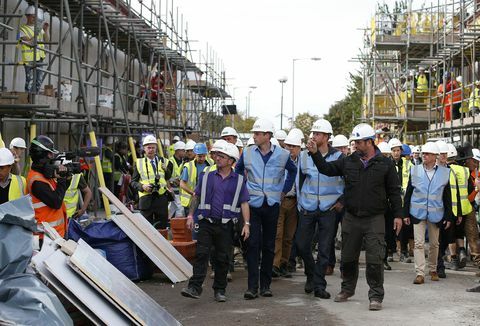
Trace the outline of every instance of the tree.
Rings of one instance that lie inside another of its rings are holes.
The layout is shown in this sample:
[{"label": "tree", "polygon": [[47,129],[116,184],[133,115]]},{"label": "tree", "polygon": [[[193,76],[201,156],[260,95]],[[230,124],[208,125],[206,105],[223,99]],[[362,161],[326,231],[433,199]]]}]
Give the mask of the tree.
[{"label": "tree", "polygon": [[295,127],[301,130],[302,130],[303,134],[304,134],[305,140],[307,139],[309,134],[310,134],[311,128],[314,122],[320,118],[316,115],[311,115],[311,114],[307,112],[308,113],[301,113],[296,116],[295,121]]},{"label": "tree", "polygon": [[[258,118],[254,117],[249,117],[247,118],[244,113],[245,112],[239,112],[237,113],[239,114],[233,115],[234,119],[234,125],[233,123],[235,130],[239,133],[249,133],[253,127],[254,122]],[[232,126],[232,122],[231,115],[226,115],[225,118],[225,125],[228,126]]]}]

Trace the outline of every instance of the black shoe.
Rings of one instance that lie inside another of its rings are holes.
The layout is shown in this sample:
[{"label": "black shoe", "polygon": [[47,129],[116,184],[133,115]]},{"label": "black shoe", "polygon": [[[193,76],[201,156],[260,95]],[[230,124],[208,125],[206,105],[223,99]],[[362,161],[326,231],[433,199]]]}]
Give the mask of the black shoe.
[{"label": "black shoe", "polygon": [[330,299],[331,297],[330,293],[325,290],[315,290],[314,295],[316,297],[324,299]]},{"label": "black shoe", "polygon": [[282,265],[280,268],[280,276],[286,278],[292,278],[292,274],[288,271],[288,269],[286,265]]},{"label": "black shoe", "polygon": [[257,291],[252,289],[248,289],[244,294],[244,299],[249,300],[250,300],[258,298],[258,295]]},{"label": "black shoe", "polygon": [[275,266],[273,266],[272,271],[272,276],[273,278],[277,278],[281,276],[282,272],[281,274],[281,269]]},{"label": "black shoe", "polygon": [[224,302],[226,301],[226,297],[224,293],[219,292],[215,292],[214,296],[215,300],[215,301],[220,302]]},{"label": "black shoe", "polygon": [[458,258],[458,268],[464,268],[466,267],[467,259],[467,254],[465,248],[464,249],[463,247],[459,249]]},{"label": "black shoe", "polygon": [[387,270],[392,270],[392,268],[389,264],[387,260],[384,260],[384,269]]},{"label": "black shoe", "polygon": [[181,294],[182,296],[191,298],[198,299],[200,298],[200,294],[196,289],[189,287],[182,289]]},{"label": "black shoe", "polygon": [[304,291],[308,294],[313,292],[314,288],[313,279],[311,279],[307,277],[307,280],[305,284]]},{"label": "black shoe", "polygon": [[273,296],[272,291],[268,288],[264,288],[266,289],[261,289],[260,291],[260,295],[263,297],[271,297]]},{"label": "black shoe", "polygon": [[287,271],[290,273],[295,273],[296,271],[296,266],[289,263],[287,266]]},{"label": "black shoe", "polygon": [[446,278],[446,276],[445,269],[443,268],[439,268],[441,269],[437,269],[437,274],[439,278]]}]

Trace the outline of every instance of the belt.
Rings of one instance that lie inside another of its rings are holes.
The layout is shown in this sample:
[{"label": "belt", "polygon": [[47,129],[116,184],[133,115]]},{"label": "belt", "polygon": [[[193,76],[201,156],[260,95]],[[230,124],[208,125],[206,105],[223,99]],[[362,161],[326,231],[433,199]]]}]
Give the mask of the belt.
[{"label": "belt", "polygon": [[218,225],[222,224],[226,224],[232,221],[233,222],[235,223],[234,219],[220,218],[213,218],[207,217],[209,218],[203,218],[199,220],[205,220],[212,224]]},{"label": "belt", "polygon": [[294,196],[285,196],[285,198],[292,199],[296,199],[297,198],[296,195],[292,195]]}]

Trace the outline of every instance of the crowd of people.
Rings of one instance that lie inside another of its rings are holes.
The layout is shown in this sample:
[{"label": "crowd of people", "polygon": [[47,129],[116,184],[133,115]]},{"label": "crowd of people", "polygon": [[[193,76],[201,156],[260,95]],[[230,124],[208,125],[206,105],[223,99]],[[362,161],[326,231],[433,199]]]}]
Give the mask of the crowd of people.
[{"label": "crowd of people", "polygon": [[[413,284],[425,284],[427,274],[431,282],[447,277],[446,269],[462,270],[470,259],[475,266],[480,266],[479,233],[477,219],[480,151],[467,143],[457,148],[444,140],[431,141],[421,146],[408,146],[396,138],[379,142],[376,131],[368,124],[357,124],[349,137],[334,134],[331,124],[323,118],[315,122],[307,138],[300,129],[274,132],[272,121],[260,119],[253,125],[251,138],[245,148],[235,129],[226,126],[221,133],[221,138],[211,145],[190,140],[184,142],[176,135],[164,156],[159,153],[159,141],[152,135],[144,136],[140,146],[136,146],[137,159],[134,163],[125,142],[118,141],[112,151],[113,139],[106,139],[102,152],[102,167],[107,183],[118,197],[140,211],[145,218],[158,229],[167,229],[171,218],[186,217],[197,243],[192,277],[181,293],[185,297],[200,298],[209,263],[212,267],[214,297],[217,302],[226,302],[226,287],[232,277],[235,246],[240,248],[248,275],[244,299],[249,300],[273,296],[271,285],[274,277],[292,277],[298,262],[302,262],[306,279],[304,291],[322,299],[330,299],[326,276],[333,273],[337,260],[335,253],[336,242],[341,244],[340,270],[342,278],[341,290],[333,299],[342,303],[355,294],[359,270],[360,251],[365,250],[366,274],[370,310],[381,310],[384,296],[384,271],[392,268],[389,263],[397,259],[404,264],[413,263],[415,274]],[[22,138],[13,138],[9,147],[0,149],[0,204],[30,194],[38,223],[47,221],[62,237],[66,234],[68,218],[84,217],[94,196],[83,173],[72,173],[67,168],[67,161],[52,163],[59,155],[51,138],[41,135],[33,139],[27,151],[32,165],[22,170],[21,162],[28,145]],[[480,286],[467,290],[480,293]],[[39,232],[38,237],[41,245],[43,235]],[[336,237],[339,227],[341,236]]]}]

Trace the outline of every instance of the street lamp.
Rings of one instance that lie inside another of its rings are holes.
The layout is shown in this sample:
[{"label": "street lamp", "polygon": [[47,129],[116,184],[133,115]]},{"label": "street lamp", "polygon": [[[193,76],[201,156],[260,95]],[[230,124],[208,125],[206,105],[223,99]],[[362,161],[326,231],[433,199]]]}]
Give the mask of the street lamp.
[{"label": "street lamp", "polygon": [[319,61],[322,59],[318,57],[313,57],[311,58],[294,58],[292,61],[292,119],[292,129],[294,125],[295,111],[295,62],[298,61],[304,60]]},{"label": "street lamp", "polygon": [[247,118],[251,117],[250,116],[250,96],[253,91],[258,87],[256,86],[249,86],[250,89],[248,93],[247,112]]},{"label": "street lamp", "polygon": [[283,93],[284,85],[287,81],[288,80],[286,76],[279,78],[279,82],[281,83],[281,105],[280,122],[280,129],[283,129]]}]

